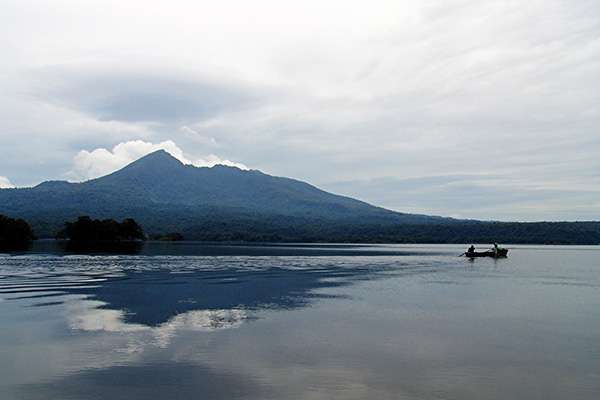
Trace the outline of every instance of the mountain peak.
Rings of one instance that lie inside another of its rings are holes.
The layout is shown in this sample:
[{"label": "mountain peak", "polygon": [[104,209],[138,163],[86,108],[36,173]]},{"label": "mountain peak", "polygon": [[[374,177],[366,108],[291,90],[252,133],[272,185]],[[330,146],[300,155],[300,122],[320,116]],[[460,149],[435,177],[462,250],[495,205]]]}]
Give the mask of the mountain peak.
[{"label": "mountain peak", "polygon": [[134,170],[150,172],[165,171],[173,171],[181,169],[184,165],[182,162],[164,150],[159,150],[146,155],[128,165],[119,171],[132,171]]},{"label": "mountain peak", "polygon": [[180,166],[184,164],[179,160],[166,151],[162,149],[153,152],[148,154],[128,165],[129,166],[137,164],[144,164],[145,166],[152,165],[158,165],[163,164],[165,165]]},{"label": "mountain peak", "polygon": [[40,189],[51,190],[58,189],[70,186],[72,184],[67,181],[57,180],[52,180],[50,181],[45,181],[35,186],[35,188]]},{"label": "mountain peak", "polygon": [[159,150],[152,153],[148,154],[117,171],[103,177],[98,178],[90,182],[104,185],[106,184],[113,185],[117,182],[126,182],[135,183],[136,185],[143,184],[159,185],[170,181],[180,174],[184,167],[183,163],[164,150]]}]

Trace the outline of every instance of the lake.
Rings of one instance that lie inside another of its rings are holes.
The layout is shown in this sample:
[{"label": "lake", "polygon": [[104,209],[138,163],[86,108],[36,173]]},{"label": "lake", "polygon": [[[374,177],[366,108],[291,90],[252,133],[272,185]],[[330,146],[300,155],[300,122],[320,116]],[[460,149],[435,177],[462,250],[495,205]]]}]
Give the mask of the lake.
[{"label": "lake", "polygon": [[600,246],[511,246],[507,259],[457,257],[468,245],[292,245],[226,246],[191,243],[143,243],[128,254],[100,253],[76,254],[57,242],[39,242],[29,251],[0,255],[0,391],[2,399],[484,399],[600,399]]}]

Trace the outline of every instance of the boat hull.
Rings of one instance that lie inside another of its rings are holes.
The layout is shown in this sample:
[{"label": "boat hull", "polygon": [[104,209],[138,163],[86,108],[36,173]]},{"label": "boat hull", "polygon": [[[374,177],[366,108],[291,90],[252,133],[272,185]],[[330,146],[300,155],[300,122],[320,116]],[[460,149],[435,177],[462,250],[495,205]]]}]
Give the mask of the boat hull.
[{"label": "boat hull", "polygon": [[508,250],[506,249],[501,249],[496,251],[490,250],[483,252],[467,252],[466,251],[465,256],[470,258],[485,257],[500,258],[507,257]]}]

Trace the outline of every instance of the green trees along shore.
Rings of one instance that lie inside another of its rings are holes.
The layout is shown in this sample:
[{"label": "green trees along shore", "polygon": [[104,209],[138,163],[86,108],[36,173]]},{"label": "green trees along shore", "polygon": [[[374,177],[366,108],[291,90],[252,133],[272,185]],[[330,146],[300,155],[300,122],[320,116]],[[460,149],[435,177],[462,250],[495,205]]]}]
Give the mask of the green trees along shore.
[{"label": "green trees along shore", "polygon": [[112,218],[100,220],[81,215],[75,222],[64,222],[68,217],[54,229],[33,229],[25,219],[13,219],[0,214],[0,248],[5,248],[28,245],[38,235],[43,238],[69,239],[70,243],[122,243],[136,241],[143,238],[174,241],[184,240],[208,242],[280,242],[351,243],[488,243],[590,245],[600,244],[600,222],[546,222],[526,223],[504,222],[460,221],[424,224],[414,223],[378,224],[360,221],[316,218],[303,218],[287,216],[210,214],[185,208],[180,210],[165,209],[161,214],[150,211],[140,217],[145,230],[132,218],[127,218],[120,222]]},{"label": "green trees along shore", "polygon": [[[115,219],[93,220],[88,216],[81,216],[74,222],[65,222],[65,228],[57,234],[57,238],[70,239],[71,242],[83,244],[88,243],[114,243],[137,240],[146,238],[140,226],[134,219],[128,218],[119,223]],[[27,249],[31,242],[37,239],[31,226],[23,219],[16,219],[8,217],[4,215],[0,215],[0,250],[16,250]]]},{"label": "green trees along shore", "polygon": [[25,245],[36,239],[34,232],[28,223],[23,219],[16,219],[8,217],[4,215],[0,215],[0,247],[16,247]]},{"label": "green trees along shore", "polygon": [[133,218],[128,218],[119,223],[115,219],[93,220],[88,216],[81,216],[74,222],[65,222],[65,228],[58,233],[57,237],[62,238],[68,238],[72,241],[79,242],[111,242],[142,239],[144,234],[139,224]]}]

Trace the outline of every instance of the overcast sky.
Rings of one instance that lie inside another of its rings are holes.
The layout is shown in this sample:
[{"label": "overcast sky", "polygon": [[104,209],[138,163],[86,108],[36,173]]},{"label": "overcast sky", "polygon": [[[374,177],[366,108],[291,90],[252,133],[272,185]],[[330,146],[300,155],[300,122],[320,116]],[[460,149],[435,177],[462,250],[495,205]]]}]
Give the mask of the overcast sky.
[{"label": "overcast sky", "polygon": [[325,190],[402,212],[491,220],[517,221],[600,220],[600,4],[599,0],[491,1],[467,0],[274,1],[0,0],[0,187],[28,187],[53,178],[80,181],[107,174],[156,149],[164,148],[186,163],[203,166],[223,163],[302,180]]}]

